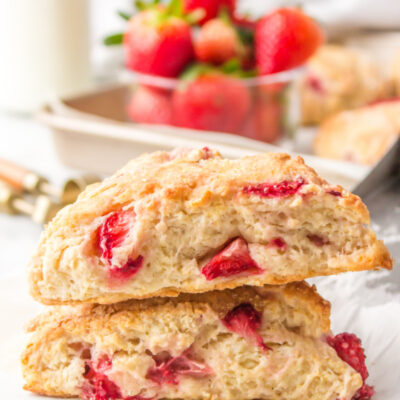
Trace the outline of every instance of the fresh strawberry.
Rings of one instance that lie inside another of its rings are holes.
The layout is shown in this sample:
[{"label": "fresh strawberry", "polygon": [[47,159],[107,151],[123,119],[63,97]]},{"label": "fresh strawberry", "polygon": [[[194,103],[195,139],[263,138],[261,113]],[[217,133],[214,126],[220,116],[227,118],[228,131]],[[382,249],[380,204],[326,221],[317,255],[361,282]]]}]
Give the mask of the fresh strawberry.
[{"label": "fresh strawberry", "polygon": [[172,108],[170,92],[166,90],[162,90],[146,86],[141,85],[134,92],[127,106],[126,110],[128,115],[133,121],[138,123],[159,124],[172,124]]},{"label": "fresh strawberry", "polygon": [[227,10],[230,15],[234,13],[236,6],[236,0],[183,0],[183,7],[186,12],[192,12],[198,9],[201,9],[205,15],[199,20],[199,24],[203,24],[208,21],[218,16],[221,11]]},{"label": "fresh strawberry", "polygon": [[370,400],[375,392],[373,388],[365,383],[365,382],[369,375],[365,362],[365,356],[360,339],[355,334],[344,333],[331,337],[327,337],[327,343],[334,348],[337,354],[342,360],[348,364],[360,374],[363,380],[363,385],[352,398],[352,400]]},{"label": "fresh strawberry", "polygon": [[163,384],[172,384],[177,385],[179,382],[179,376],[190,376],[196,378],[202,378],[212,374],[212,369],[205,364],[191,359],[190,356],[189,351],[186,351],[177,357],[173,357],[166,351],[152,357],[156,363],[156,366],[150,367],[146,375],[146,378],[151,380],[161,386]]},{"label": "fresh strawberry", "polygon": [[115,249],[123,245],[129,234],[129,230],[133,225],[135,221],[135,215],[133,211],[126,210],[112,213],[104,222],[100,227],[98,231],[98,246],[101,253],[101,257],[108,263],[108,273],[113,280],[120,281],[128,279],[137,273],[143,265],[143,257],[139,255],[138,257],[134,259],[128,258],[127,260],[123,260],[122,265],[114,265],[117,264],[121,264],[121,260],[116,259],[114,252]]},{"label": "fresh strawberry", "polygon": [[237,31],[227,18],[216,18],[210,20],[203,25],[195,42],[194,46],[197,59],[202,62],[206,62],[216,64],[221,64],[233,58],[241,59],[245,58],[247,50],[241,40]]},{"label": "fresh strawberry", "polygon": [[262,315],[257,311],[254,308],[250,303],[242,303],[228,312],[222,321],[223,325],[232,332],[234,332],[243,337],[250,342],[262,348],[262,351],[271,350],[263,341],[262,337],[258,334],[257,330],[260,328],[262,321]]},{"label": "fresh strawberry", "polygon": [[293,8],[281,8],[270,13],[263,17],[257,24],[255,36],[256,63],[260,74],[269,74],[293,68],[302,64],[312,55],[323,41],[323,36],[321,31],[317,24],[309,17],[301,11]]},{"label": "fresh strawberry", "polygon": [[266,103],[261,101],[257,101],[245,122],[241,131],[242,135],[253,139],[269,143],[273,143],[281,137],[283,132],[282,121],[282,108],[280,104],[276,102],[272,102]]},{"label": "fresh strawberry", "polygon": [[125,63],[128,68],[142,73],[170,77],[176,77],[192,59],[194,54],[190,26],[179,14],[174,12],[173,6],[166,8],[161,6],[157,6],[140,12],[132,17],[128,24],[128,28],[124,35],[123,41],[125,50]]},{"label": "fresh strawberry", "polygon": [[229,277],[233,275],[244,274],[250,275],[253,274],[261,274],[263,271],[250,256],[248,246],[245,240],[241,238],[237,238],[229,244],[220,252],[216,255],[203,267],[201,271],[208,281],[220,277]]},{"label": "fresh strawberry", "polygon": [[190,80],[183,80],[181,86],[174,91],[173,96],[173,103],[174,117],[176,125],[189,128],[204,130],[227,132],[238,132],[249,110],[251,102],[249,90],[240,80],[220,73],[211,71],[212,72],[202,74],[195,78]]}]

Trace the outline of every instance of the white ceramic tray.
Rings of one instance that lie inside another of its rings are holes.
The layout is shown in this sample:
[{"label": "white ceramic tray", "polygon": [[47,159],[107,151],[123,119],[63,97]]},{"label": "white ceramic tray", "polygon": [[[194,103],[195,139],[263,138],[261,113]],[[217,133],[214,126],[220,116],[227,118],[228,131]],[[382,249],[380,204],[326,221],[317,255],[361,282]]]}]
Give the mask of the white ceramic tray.
[{"label": "white ceramic tray", "polygon": [[[246,155],[269,151],[284,151],[299,155],[298,148],[290,141],[284,142],[280,148],[276,146],[231,134],[199,131],[161,126],[133,124],[127,120],[124,111],[126,99],[129,94],[129,87],[125,85],[105,89],[83,96],[69,100],[52,102],[38,114],[38,119],[52,129],[54,137],[55,148],[61,160],[67,165],[100,173],[110,174],[122,166],[129,160],[143,153],[162,149],[167,150],[177,147],[188,147],[195,148],[207,146],[217,148],[226,157],[235,158]],[[349,189],[353,186],[367,174],[369,168],[348,163],[328,160],[305,154],[301,154],[309,165],[316,169],[320,174],[332,182],[340,184]],[[306,141],[309,134],[305,133],[303,137]]]}]

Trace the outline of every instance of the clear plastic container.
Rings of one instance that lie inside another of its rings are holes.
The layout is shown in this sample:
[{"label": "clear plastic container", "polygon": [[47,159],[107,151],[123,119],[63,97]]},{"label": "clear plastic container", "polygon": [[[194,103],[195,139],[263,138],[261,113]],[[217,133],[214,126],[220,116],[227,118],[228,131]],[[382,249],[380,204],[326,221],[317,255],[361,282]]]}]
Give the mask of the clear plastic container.
[{"label": "clear plastic container", "polygon": [[293,136],[298,125],[299,117],[299,108],[294,83],[303,70],[299,68],[270,75],[251,78],[238,78],[225,75],[210,75],[201,76],[195,80],[187,81],[129,72],[127,78],[132,85],[132,92],[126,110],[128,116],[133,122],[149,124],[168,125],[214,132],[224,132],[234,134],[269,143],[278,143],[283,139]]}]

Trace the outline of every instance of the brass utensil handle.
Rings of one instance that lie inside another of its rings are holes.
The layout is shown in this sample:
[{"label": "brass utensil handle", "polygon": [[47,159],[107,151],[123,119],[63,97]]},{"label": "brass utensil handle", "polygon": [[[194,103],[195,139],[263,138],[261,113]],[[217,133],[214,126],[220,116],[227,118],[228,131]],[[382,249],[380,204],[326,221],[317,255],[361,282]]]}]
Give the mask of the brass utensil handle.
[{"label": "brass utensil handle", "polygon": [[0,158],[0,179],[7,183],[11,186],[17,191],[21,191],[25,190],[30,192],[34,192],[38,190],[40,183],[44,181],[44,179],[35,173],[21,166],[6,160]]}]

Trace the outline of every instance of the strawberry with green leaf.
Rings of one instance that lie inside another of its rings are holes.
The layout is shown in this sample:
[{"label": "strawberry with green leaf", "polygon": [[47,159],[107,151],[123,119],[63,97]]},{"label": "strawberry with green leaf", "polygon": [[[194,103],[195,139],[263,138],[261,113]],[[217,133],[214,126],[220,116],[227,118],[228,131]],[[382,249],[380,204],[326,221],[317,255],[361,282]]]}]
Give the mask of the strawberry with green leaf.
[{"label": "strawberry with green leaf", "polygon": [[239,130],[250,108],[251,102],[251,97],[248,88],[233,74],[228,75],[224,73],[223,69],[217,69],[207,65],[201,64],[197,64],[188,70],[182,77],[180,86],[174,91],[172,99],[173,109],[175,124],[182,127],[196,129],[213,131],[230,132],[234,133]]},{"label": "strawberry with green leaf", "polygon": [[194,54],[190,26],[188,19],[190,20],[190,16],[184,17],[181,0],[172,0],[168,6],[158,5],[153,5],[133,16],[129,21],[127,29],[124,35],[123,42],[125,50],[125,63],[128,68],[135,71],[148,74],[169,77],[175,77],[192,61]]},{"label": "strawberry with green leaf", "polygon": [[233,58],[240,60],[245,64],[250,64],[246,61],[251,59],[252,51],[251,43],[247,43],[243,40],[239,30],[232,22],[229,16],[225,13],[221,13],[219,17],[210,20],[203,25],[194,43],[195,52],[197,59],[201,62],[216,64],[217,65],[222,64]]}]

